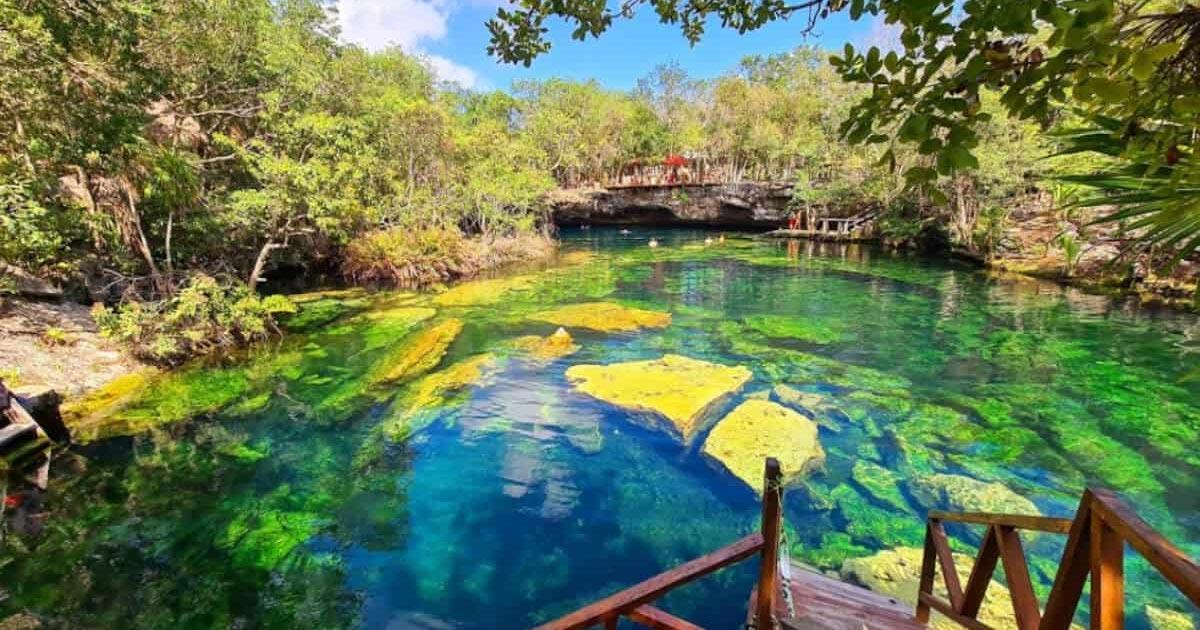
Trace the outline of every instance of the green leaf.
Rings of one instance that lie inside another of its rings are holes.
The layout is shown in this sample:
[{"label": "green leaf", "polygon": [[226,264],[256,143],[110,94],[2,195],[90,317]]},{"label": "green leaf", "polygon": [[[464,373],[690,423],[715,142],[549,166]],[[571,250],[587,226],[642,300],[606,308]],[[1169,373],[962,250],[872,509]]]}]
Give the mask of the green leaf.
[{"label": "green leaf", "polygon": [[927,116],[918,113],[914,113],[902,124],[899,130],[899,135],[902,140],[914,142],[923,140],[927,138],[929,134],[929,120]]}]

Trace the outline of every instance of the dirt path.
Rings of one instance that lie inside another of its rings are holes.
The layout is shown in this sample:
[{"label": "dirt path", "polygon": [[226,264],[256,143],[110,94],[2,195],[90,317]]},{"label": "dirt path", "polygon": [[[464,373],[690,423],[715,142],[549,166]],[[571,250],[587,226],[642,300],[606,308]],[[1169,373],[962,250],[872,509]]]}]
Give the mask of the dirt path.
[{"label": "dirt path", "polygon": [[90,315],[88,307],[71,302],[45,302],[14,299],[0,299],[0,376],[15,391],[23,393],[49,387],[68,397],[97,387],[113,379],[142,367],[141,363],[127,356],[114,344],[100,337]]}]

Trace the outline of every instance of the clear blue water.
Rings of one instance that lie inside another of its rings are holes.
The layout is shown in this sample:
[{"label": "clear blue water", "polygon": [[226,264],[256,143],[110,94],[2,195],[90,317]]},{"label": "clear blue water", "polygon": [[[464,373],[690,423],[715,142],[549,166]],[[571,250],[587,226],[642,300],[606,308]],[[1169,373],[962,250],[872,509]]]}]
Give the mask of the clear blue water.
[{"label": "clear blue water", "polygon": [[[394,296],[332,298],[321,303],[332,313],[247,356],[184,370],[152,384],[113,416],[156,420],[60,456],[41,531],[6,533],[0,558],[1,614],[28,610],[81,627],[403,627],[522,628],[558,615],[755,531],[760,508],[756,493],[699,451],[705,435],[685,445],[638,416],[573,391],[563,373],[571,365],[653,358],[669,352],[753,370],[754,380],[712,415],[714,421],[745,398],[782,384],[827,397],[838,409],[822,419],[826,466],[789,490],[785,502],[790,556],[819,569],[836,573],[846,559],[921,543],[923,510],[906,485],[914,478],[943,472],[1003,484],[1050,515],[1070,515],[1085,484],[1114,486],[1152,522],[1196,556],[1200,541],[1200,384],[1180,380],[1194,367],[1200,327],[1194,315],[1149,311],[1047,283],[994,277],[975,269],[866,247],[759,242],[732,235],[724,243],[702,246],[712,232],[591,230],[565,232],[563,252],[592,252],[528,274],[533,280],[492,304],[443,308],[426,296],[402,297],[407,306],[436,308],[434,317],[409,327],[383,325],[377,316],[396,306]],[[404,441],[387,441],[378,431],[414,386],[367,390],[362,381],[389,347],[450,316],[466,324],[438,368],[490,351],[506,357],[496,374],[426,410],[428,422]],[[615,335],[571,329],[582,350],[544,365],[505,350],[518,335],[549,334],[556,326],[529,319],[531,312],[563,304],[599,300],[673,313],[670,327]],[[753,560],[671,594],[661,607],[710,628],[734,628],[743,619],[756,565]],[[1142,603],[1184,609],[1181,600],[1131,557],[1131,627],[1145,626]],[[860,461],[894,472],[901,505],[874,496],[852,472]],[[1043,535],[1026,543],[1043,598],[1062,541]],[[978,535],[955,529],[955,545],[968,552]],[[656,251],[645,246],[651,235],[663,241]]]}]

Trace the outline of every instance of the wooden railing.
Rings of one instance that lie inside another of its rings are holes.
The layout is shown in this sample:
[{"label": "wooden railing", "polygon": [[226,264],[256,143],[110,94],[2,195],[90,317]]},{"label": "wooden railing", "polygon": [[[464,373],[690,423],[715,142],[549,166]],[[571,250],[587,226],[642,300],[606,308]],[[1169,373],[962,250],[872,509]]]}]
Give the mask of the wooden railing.
[{"label": "wooden railing", "polygon": [[[1083,495],[1074,520],[1041,517],[970,513],[929,512],[916,613],[917,621],[927,622],[932,608],[966,628],[982,630],[989,628],[976,618],[997,564],[1002,564],[1019,630],[1066,630],[1071,625],[1087,579],[1091,576],[1091,628],[1098,630],[1121,630],[1124,622],[1124,552],[1126,542],[1196,605],[1200,607],[1200,567],[1151,527],[1110,491],[1090,488]],[[1018,529],[1068,535],[1059,568],[1044,610],[1040,609],[1034,593]],[[944,521],[986,525],[986,530],[965,588],[961,583],[943,526]],[[939,566],[944,579],[948,601],[933,594],[935,571]]]},{"label": "wooden railing", "polygon": [[781,526],[781,470],[777,459],[767,458],[765,468],[761,530],[718,550],[690,561],[555,620],[539,626],[536,630],[576,630],[603,624],[605,628],[616,628],[620,618],[625,617],[647,627],[668,630],[699,630],[699,626],[674,616],[652,605],[654,601],[677,587],[761,553],[762,559],[757,589],[756,616],[758,629],[772,628],[772,613],[778,588],[778,557]]}]

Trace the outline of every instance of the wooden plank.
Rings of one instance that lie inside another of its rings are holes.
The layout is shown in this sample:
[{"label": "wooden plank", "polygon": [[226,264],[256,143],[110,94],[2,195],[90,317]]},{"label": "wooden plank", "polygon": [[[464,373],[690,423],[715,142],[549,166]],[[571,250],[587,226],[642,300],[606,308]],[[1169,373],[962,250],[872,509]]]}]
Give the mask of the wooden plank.
[{"label": "wooden plank", "polygon": [[1200,567],[1182,551],[1155,530],[1110,491],[1102,489],[1089,489],[1095,500],[1093,509],[1100,513],[1105,523],[1144,557],[1169,581],[1174,585],[1197,606],[1200,606]]},{"label": "wooden plank", "polygon": [[973,618],[967,617],[960,614],[953,609],[949,603],[929,593],[919,593],[919,601],[932,608],[948,618],[969,630],[992,630],[992,628]]},{"label": "wooden plank", "polygon": [[1118,534],[1105,520],[1100,512],[1094,509],[1091,513],[1090,549],[1091,571],[1091,629],[1096,630],[1122,630],[1124,622],[1124,575],[1123,570],[1124,542]]},{"label": "wooden plank", "polygon": [[962,610],[963,598],[963,591],[946,534],[940,521],[933,520],[929,522],[928,530],[931,536],[934,549],[941,569],[951,605],[957,610]]},{"label": "wooden plank", "polygon": [[995,570],[999,557],[999,550],[995,527],[989,527],[986,531],[968,580],[963,599],[963,604],[958,610],[965,617],[975,619],[978,614]]},{"label": "wooden plank", "polygon": [[[930,519],[927,523],[922,562],[919,579],[918,594],[932,594],[935,575],[936,552],[933,541],[932,526],[934,520]],[[930,616],[930,607],[919,596],[915,611],[915,618],[922,623],[928,623]]]},{"label": "wooden plank", "polygon": [[1069,534],[1052,588],[1039,627],[1044,630],[1064,630],[1070,627],[1090,569],[1089,555],[1090,549],[1090,518],[1092,495],[1090,490],[1084,492]]},{"label": "wooden plank", "polygon": [[761,522],[762,546],[762,554],[759,577],[757,585],[758,598],[756,616],[757,628],[768,629],[772,627],[772,618],[779,586],[778,578],[779,544],[782,518],[781,514],[782,474],[779,461],[772,457],[766,459],[764,471],[764,484]]},{"label": "wooden plank", "polygon": [[746,559],[761,551],[763,547],[763,536],[760,531],[723,548],[690,561],[560,618],[539,626],[537,630],[566,630],[586,628],[601,622],[615,614],[620,615],[660,597],[672,589]]},{"label": "wooden plank", "polygon": [[992,528],[1004,569],[1014,609],[1015,616],[1019,630],[1036,630],[1040,624],[1041,614],[1033,588],[1026,559],[1018,533],[1011,527]]},{"label": "wooden plank", "polygon": [[1020,529],[1065,534],[1069,533],[1072,523],[1071,519],[1035,516],[973,512],[956,513],[935,510],[928,513],[928,518],[938,520],[965,523],[1014,527]]},{"label": "wooden plank", "polygon": [[785,606],[779,605],[776,610],[779,623],[783,628],[796,628],[834,630],[920,630],[926,627],[914,618],[912,607],[894,598],[811,571],[793,563],[791,571],[792,577],[789,582],[795,614],[789,618]]},{"label": "wooden plank", "polygon": [[634,609],[628,614],[629,618],[639,624],[655,630],[703,630],[701,627],[683,619],[674,616],[653,606],[647,604]]}]

